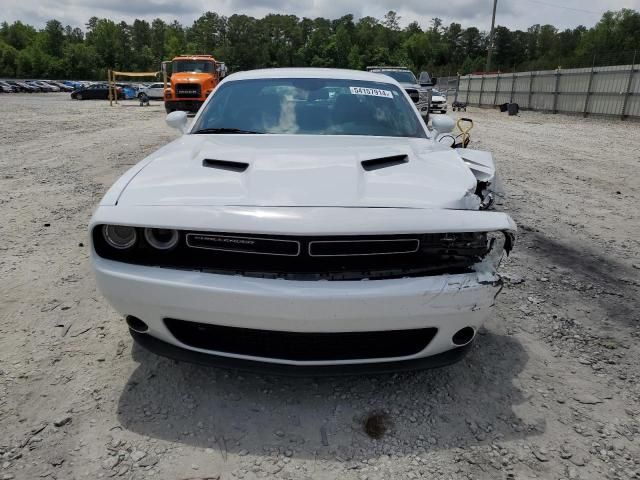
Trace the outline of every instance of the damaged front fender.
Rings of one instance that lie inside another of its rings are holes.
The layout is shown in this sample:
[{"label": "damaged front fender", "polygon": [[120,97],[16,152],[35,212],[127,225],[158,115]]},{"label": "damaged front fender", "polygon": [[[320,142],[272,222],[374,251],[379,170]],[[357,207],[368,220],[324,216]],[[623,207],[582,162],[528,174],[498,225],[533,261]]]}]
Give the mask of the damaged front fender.
[{"label": "damaged front fender", "polygon": [[478,282],[485,284],[492,284],[497,285],[501,280],[497,272],[501,262],[506,253],[507,257],[513,248],[515,240],[515,232],[508,230],[489,232],[489,252],[482,260],[473,266],[474,271],[478,274]]},{"label": "damaged front fender", "polygon": [[479,208],[483,210],[489,209],[493,206],[496,196],[504,195],[504,189],[497,175],[495,162],[491,153],[486,151],[459,148],[456,150],[467,166],[476,178],[477,184],[475,194],[479,199]]}]

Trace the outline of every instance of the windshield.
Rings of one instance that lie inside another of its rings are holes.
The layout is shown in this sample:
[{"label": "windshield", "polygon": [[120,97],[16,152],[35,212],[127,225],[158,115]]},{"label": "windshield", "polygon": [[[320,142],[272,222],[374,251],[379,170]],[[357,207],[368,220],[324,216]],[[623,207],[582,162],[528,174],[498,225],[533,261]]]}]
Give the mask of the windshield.
[{"label": "windshield", "polygon": [[181,60],[179,61],[174,61],[172,65],[172,72],[175,73],[182,72],[205,73],[213,73],[214,69],[213,66],[213,62],[208,61],[186,60]]},{"label": "windshield", "polygon": [[407,83],[416,84],[417,82],[415,75],[410,71],[398,71],[386,70],[382,70],[374,73],[380,73],[388,76],[394,79],[400,83]]},{"label": "windshield", "polygon": [[248,133],[327,135],[358,135],[427,138],[414,107],[406,98],[403,91],[393,85],[377,82],[336,79],[301,79],[284,78],[231,81],[220,85],[211,101],[207,103],[191,133]]},{"label": "windshield", "polygon": [[419,82],[422,84],[431,84],[432,82],[429,74],[427,73],[429,72],[421,72],[419,79]]}]

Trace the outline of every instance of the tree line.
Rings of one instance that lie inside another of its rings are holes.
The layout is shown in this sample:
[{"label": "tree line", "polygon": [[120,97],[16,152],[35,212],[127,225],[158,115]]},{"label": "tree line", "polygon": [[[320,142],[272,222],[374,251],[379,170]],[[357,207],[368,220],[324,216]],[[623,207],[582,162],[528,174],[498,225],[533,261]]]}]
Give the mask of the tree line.
[{"label": "tree line", "polygon": [[[489,34],[475,27],[464,28],[458,23],[445,24],[436,17],[424,28],[415,21],[402,28],[396,12],[390,11],[381,19],[366,16],[357,20],[350,14],[334,20],[323,18],[299,18],[293,15],[271,14],[259,19],[245,15],[221,16],[214,12],[206,12],[187,27],[176,21],[168,23],[158,18],[150,22],[137,19],[130,24],[92,16],[82,30],[51,19],[41,30],[18,21],[0,23],[0,77],[41,78],[104,79],[108,68],[129,71],[156,71],[161,62],[179,54],[212,54],[226,63],[231,71],[270,67],[305,66],[362,69],[369,65],[405,65],[416,71],[427,70],[436,75],[483,71],[489,42]],[[599,22],[590,28],[579,26],[573,29],[560,30],[551,25],[533,25],[525,31],[499,26],[495,29],[493,70],[503,71],[548,69],[591,65],[593,56],[614,63],[630,63],[629,53],[640,48],[640,13],[630,9],[605,12]]]}]

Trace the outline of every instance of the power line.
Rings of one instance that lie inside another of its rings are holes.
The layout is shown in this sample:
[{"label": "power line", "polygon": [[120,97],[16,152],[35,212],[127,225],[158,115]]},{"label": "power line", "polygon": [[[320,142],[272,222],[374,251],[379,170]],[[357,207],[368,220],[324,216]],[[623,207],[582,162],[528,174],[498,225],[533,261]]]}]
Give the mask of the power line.
[{"label": "power line", "polygon": [[569,7],[564,6],[551,3],[538,0],[522,0],[528,2],[547,6],[560,9],[575,11],[601,16],[604,12],[598,12],[584,9]]},{"label": "power line", "polygon": [[497,0],[494,0],[493,5],[492,19],[488,50],[486,66],[485,71],[490,71],[493,46],[494,35],[495,29],[495,21],[497,4]]}]

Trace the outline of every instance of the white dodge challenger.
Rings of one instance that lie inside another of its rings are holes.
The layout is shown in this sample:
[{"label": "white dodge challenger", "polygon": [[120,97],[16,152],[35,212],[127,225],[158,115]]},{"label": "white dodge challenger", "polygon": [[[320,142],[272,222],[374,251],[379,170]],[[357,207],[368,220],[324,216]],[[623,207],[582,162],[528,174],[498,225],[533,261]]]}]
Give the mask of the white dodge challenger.
[{"label": "white dodge challenger", "polygon": [[100,291],[125,320],[135,341],[153,352],[177,359],[224,366],[282,371],[333,373],[432,367],[450,364],[465,355],[483,321],[489,316],[502,284],[496,269],[513,244],[517,227],[507,214],[490,210],[496,177],[491,153],[471,150],[455,150],[437,140],[448,132],[430,132],[406,92],[390,77],[366,72],[324,69],[274,69],[237,73],[220,83],[188,127],[185,112],[172,112],[166,121],[184,134],[132,167],[105,194],[90,223],[92,262]]}]

